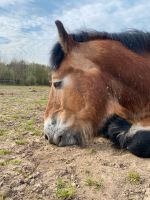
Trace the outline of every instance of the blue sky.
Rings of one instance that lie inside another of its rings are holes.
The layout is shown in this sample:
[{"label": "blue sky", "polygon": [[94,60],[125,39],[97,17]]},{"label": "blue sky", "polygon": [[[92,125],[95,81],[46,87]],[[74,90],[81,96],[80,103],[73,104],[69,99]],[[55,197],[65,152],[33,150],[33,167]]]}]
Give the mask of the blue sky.
[{"label": "blue sky", "polygon": [[57,18],[62,21],[69,32],[85,29],[93,29],[103,31],[117,32],[129,29],[140,29],[146,31],[150,31],[150,1],[146,0],[75,0],[13,0],[0,0],[0,59],[8,62],[13,59],[23,59],[29,62],[36,62],[46,64],[48,64],[50,49],[57,40],[57,32],[54,22]]}]

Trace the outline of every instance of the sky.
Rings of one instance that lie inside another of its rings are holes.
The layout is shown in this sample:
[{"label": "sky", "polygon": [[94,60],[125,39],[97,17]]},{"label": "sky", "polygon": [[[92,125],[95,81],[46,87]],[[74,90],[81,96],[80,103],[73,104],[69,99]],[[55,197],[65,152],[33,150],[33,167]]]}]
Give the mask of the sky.
[{"label": "sky", "polygon": [[145,31],[150,31],[150,1],[146,0],[67,0],[0,0],[0,58],[2,61],[9,62],[14,59],[20,60],[24,60],[28,62],[35,62],[48,65],[49,63],[50,50],[54,44],[58,40],[58,36],[55,24],[55,20],[61,20],[68,32],[76,32],[82,30],[92,30],[114,32],[124,31],[130,29],[139,29]]}]

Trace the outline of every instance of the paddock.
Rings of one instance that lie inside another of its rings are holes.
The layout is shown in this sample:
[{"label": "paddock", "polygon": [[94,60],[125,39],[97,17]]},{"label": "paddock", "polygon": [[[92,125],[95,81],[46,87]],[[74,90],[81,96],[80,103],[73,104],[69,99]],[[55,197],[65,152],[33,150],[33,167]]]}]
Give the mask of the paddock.
[{"label": "paddock", "polygon": [[24,199],[36,199],[53,200],[64,199],[57,197],[57,183],[58,178],[65,181],[73,186],[75,189],[72,199],[77,200],[92,200],[90,199],[99,200],[121,200],[119,199],[127,200],[131,199],[142,200],[140,199],[148,200],[150,197],[150,172],[149,174],[150,168],[149,159],[139,158],[124,150],[116,149],[109,140],[100,137],[96,139],[94,143],[87,148],[81,148],[76,146],[59,148],[54,145],[49,145],[42,134],[43,130],[43,116],[47,102],[49,87],[36,87],[0,86],[0,142],[0,198],[13,199],[17,200]]}]

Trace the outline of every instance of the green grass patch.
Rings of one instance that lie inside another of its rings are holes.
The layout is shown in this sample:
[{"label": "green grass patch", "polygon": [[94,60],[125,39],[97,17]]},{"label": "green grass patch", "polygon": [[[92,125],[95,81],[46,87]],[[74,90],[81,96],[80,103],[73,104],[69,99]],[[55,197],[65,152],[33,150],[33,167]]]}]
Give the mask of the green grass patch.
[{"label": "green grass patch", "polygon": [[14,119],[18,119],[19,117],[19,115],[12,115],[13,120]]},{"label": "green grass patch", "polygon": [[70,182],[64,181],[63,179],[59,178],[58,178],[56,182],[56,196],[59,198],[64,198],[62,199],[70,198],[74,197],[76,193],[76,189],[74,185],[73,187]]},{"label": "green grass patch", "polygon": [[90,154],[96,154],[97,153],[96,149],[92,148],[89,148],[88,151]]},{"label": "green grass patch", "polygon": [[31,119],[33,120],[28,120],[27,123],[27,125],[30,125],[28,126],[33,125],[35,124],[35,120]]},{"label": "green grass patch", "polygon": [[12,152],[6,149],[0,149],[0,155],[7,155],[11,153]]},{"label": "green grass patch", "polygon": [[6,160],[0,161],[0,166],[5,166],[9,164],[18,165],[20,165],[22,161],[21,160],[13,159],[10,159]]},{"label": "green grass patch", "polygon": [[141,177],[139,173],[135,171],[131,171],[133,172],[129,172],[128,175],[128,179],[130,182],[131,183],[135,184],[139,184],[141,180]]},{"label": "green grass patch", "polygon": [[33,131],[31,135],[34,136],[41,136],[42,135],[42,131],[40,130],[37,130]]},{"label": "green grass patch", "polygon": [[2,136],[6,135],[7,131],[2,129],[0,131],[0,136]]},{"label": "green grass patch", "polygon": [[46,105],[48,100],[49,99],[39,99],[41,100],[37,100],[36,103],[41,105],[42,106]]},{"label": "green grass patch", "polygon": [[24,124],[26,128],[26,130],[30,131],[34,131],[35,130],[34,126],[35,122],[35,120],[29,120],[25,123],[27,124]]},{"label": "green grass patch", "polygon": [[9,160],[9,164],[18,165],[19,165],[23,162],[20,160],[14,159],[10,159],[12,160]]},{"label": "green grass patch", "polygon": [[85,181],[85,185],[90,187],[94,187],[96,189],[101,189],[103,186],[103,180],[102,179],[98,181],[97,181],[90,177],[88,177]]},{"label": "green grass patch", "polygon": [[17,140],[14,142],[18,145],[23,145],[27,144],[27,141],[21,140]]}]

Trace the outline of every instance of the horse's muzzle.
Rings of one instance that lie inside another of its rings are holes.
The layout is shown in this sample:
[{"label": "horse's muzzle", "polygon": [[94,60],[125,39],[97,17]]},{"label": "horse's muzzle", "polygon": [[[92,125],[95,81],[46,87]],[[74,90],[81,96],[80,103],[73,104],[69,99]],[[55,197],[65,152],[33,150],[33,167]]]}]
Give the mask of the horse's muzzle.
[{"label": "horse's muzzle", "polygon": [[64,127],[66,126],[63,124],[58,126],[57,123],[51,123],[54,121],[50,120],[44,124],[44,129],[45,139],[49,141],[50,144],[54,144],[58,146],[66,146],[77,145],[81,145],[82,143],[82,139],[81,134],[75,131],[68,127]]},{"label": "horse's muzzle", "polygon": [[60,147],[65,146],[77,145],[81,145],[82,144],[82,140],[80,134],[78,133],[74,134],[76,133],[65,133],[61,134],[55,135],[50,134],[49,136],[49,134],[45,134],[45,139],[49,141],[50,144],[54,144]]}]

